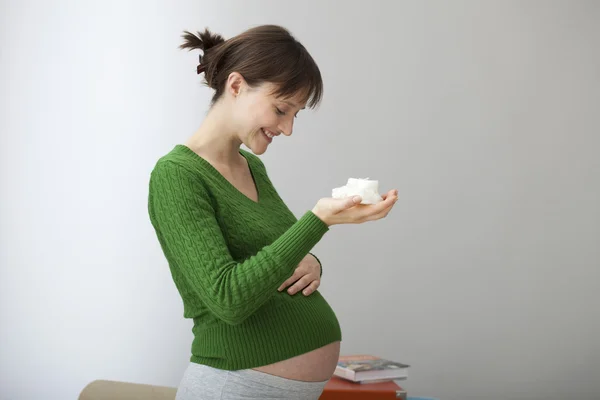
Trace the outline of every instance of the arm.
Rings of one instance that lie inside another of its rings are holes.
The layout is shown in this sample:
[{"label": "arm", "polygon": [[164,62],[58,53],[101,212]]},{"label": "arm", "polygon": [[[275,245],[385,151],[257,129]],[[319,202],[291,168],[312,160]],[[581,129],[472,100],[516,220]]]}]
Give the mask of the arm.
[{"label": "arm", "polygon": [[255,255],[241,262],[233,260],[216,219],[208,194],[195,177],[182,167],[170,162],[159,162],[152,173],[150,188],[149,205],[152,222],[159,236],[162,248],[177,274],[182,274],[190,289],[217,317],[230,324],[240,324],[276,293],[277,287],[293,272],[295,267],[328,230],[327,226],[310,211],[303,216],[273,243],[263,248]]}]

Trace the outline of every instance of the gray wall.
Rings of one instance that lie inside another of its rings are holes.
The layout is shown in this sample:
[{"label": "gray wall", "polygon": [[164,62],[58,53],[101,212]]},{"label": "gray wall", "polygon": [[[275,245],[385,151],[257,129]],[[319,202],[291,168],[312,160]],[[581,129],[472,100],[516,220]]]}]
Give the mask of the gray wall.
[{"label": "gray wall", "polygon": [[352,176],[379,179],[383,190],[398,188],[401,199],[388,219],[361,226],[335,226],[314,249],[324,263],[322,291],[337,312],[344,331],[343,353],[373,353],[412,364],[409,380],[403,383],[411,394],[453,399],[596,399],[600,362],[600,319],[598,285],[600,278],[600,121],[600,2],[590,1],[534,1],[292,2],[272,1],[86,2],[74,1],[2,1],[1,26],[0,207],[0,399],[74,398],[86,383],[99,377],[176,386],[189,359],[191,321],[183,320],[181,304],[146,213],[147,178],[155,160],[198,128],[212,94],[199,83],[195,70],[197,54],[178,51],[181,30],[209,27],[229,37],[257,24],[284,24],[306,45],[322,68],[327,92],[320,110],[301,112],[292,138],[277,138],[263,158],[278,189],[298,215]]}]

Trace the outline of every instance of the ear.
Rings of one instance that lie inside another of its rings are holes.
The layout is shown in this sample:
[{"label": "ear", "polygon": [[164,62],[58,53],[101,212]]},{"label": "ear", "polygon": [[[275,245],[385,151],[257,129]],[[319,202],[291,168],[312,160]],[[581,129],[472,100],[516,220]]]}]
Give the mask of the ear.
[{"label": "ear", "polygon": [[247,85],[245,79],[240,73],[236,72],[231,72],[228,77],[226,84],[226,91],[230,93],[233,97],[237,97]]}]

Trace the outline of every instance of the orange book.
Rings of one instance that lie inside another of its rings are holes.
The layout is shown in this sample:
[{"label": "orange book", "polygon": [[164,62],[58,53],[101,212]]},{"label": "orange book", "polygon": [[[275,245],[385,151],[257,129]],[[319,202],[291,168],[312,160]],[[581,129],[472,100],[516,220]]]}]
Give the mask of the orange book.
[{"label": "orange book", "polygon": [[326,385],[323,392],[318,400],[379,400],[406,399],[406,391],[393,381],[364,384],[352,382],[344,379],[333,376]]}]

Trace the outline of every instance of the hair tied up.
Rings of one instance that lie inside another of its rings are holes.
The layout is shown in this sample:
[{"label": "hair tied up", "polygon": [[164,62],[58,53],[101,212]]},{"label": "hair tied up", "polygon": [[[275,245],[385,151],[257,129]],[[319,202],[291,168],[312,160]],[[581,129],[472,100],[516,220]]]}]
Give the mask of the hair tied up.
[{"label": "hair tied up", "polygon": [[[199,31],[195,34],[185,30],[182,35],[184,42],[179,47],[179,48],[188,50],[197,49],[201,50],[204,55],[211,49],[225,42],[225,39],[221,35],[213,33],[207,27],[203,32]],[[197,67],[197,73],[200,74],[206,70],[206,66],[203,62],[203,57],[202,53],[199,57],[199,64]]]},{"label": "hair tied up", "polygon": [[199,74],[205,71],[206,70],[206,66],[202,64],[202,55],[199,55],[199,65],[197,67],[197,74]]}]

